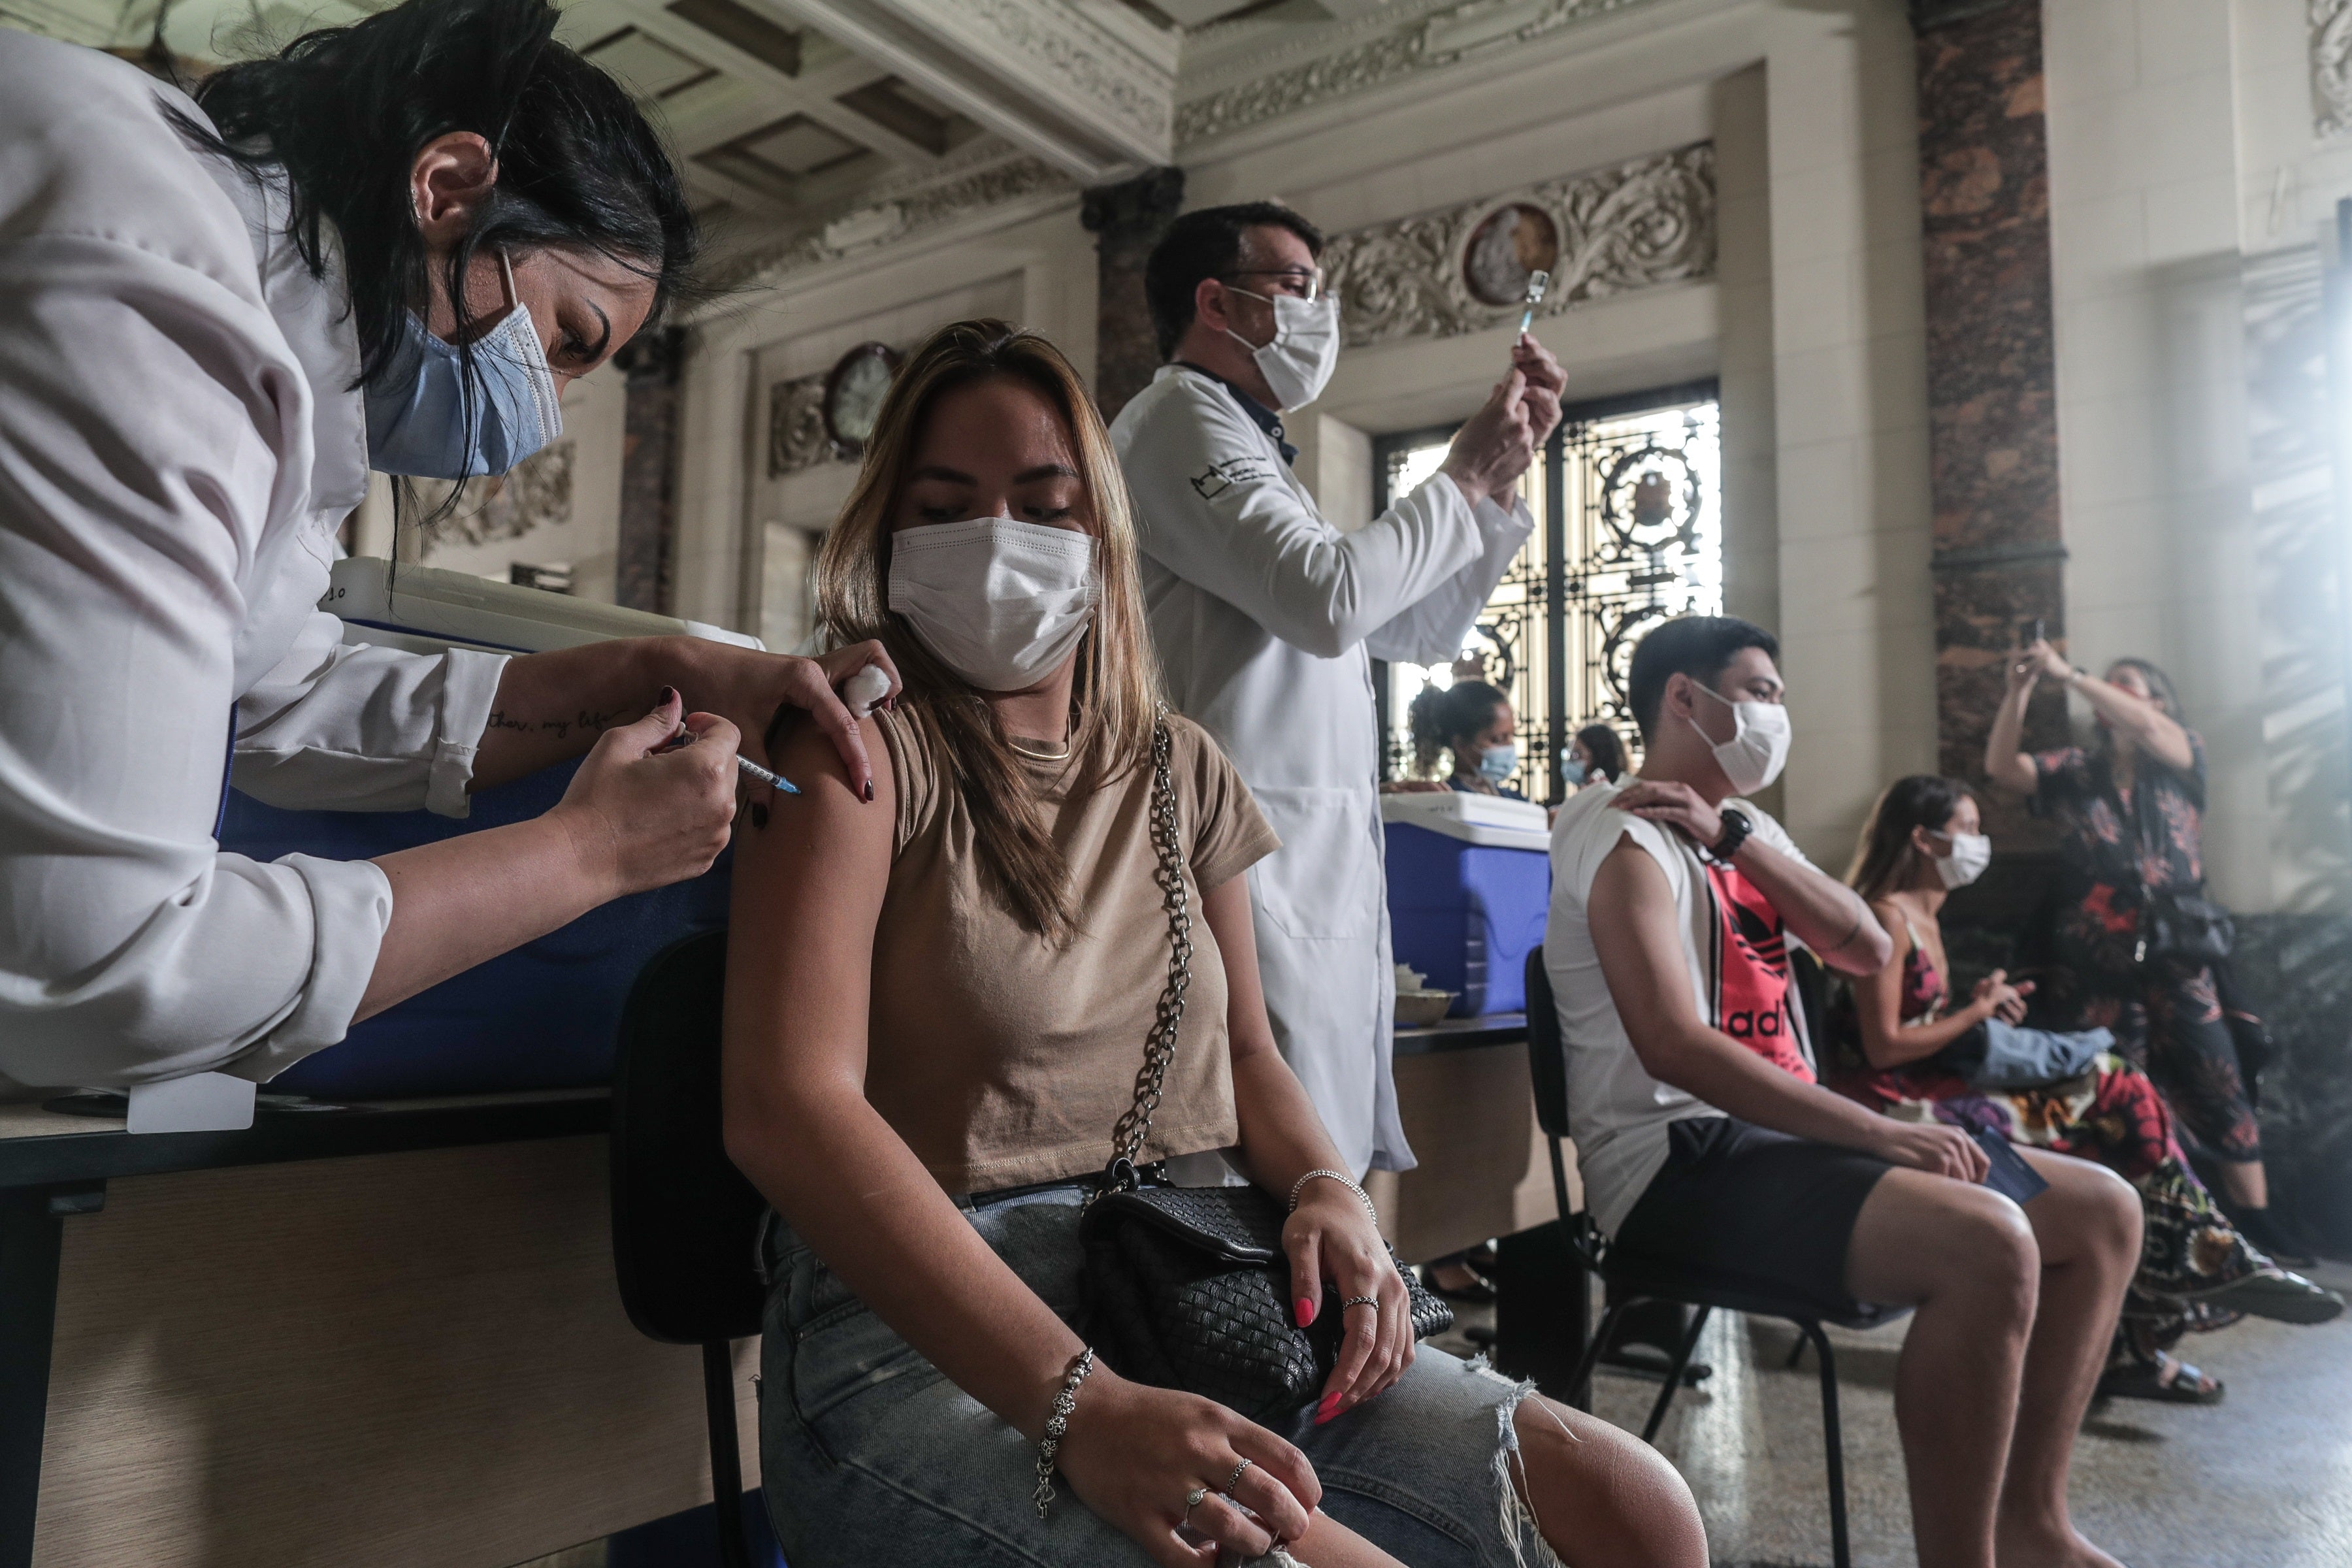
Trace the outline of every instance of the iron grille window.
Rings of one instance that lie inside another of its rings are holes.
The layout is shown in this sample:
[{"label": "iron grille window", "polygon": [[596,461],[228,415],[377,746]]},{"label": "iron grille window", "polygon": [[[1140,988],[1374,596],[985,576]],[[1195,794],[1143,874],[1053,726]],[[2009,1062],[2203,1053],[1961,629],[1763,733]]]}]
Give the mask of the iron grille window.
[{"label": "iron grille window", "polygon": [[[1710,383],[1570,409],[1520,488],[1538,525],[1494,592],[1454,668],[1388,663],[1375,676],[1385,748],[1383,777],[1412,777],[1413,752],[1406,714],[1412,697],[1431,686],[1449,686],[1474,656],[1483,664],[1484,678],[1509,695],[1517,714],[1520,767],[1508,783],[1534,800],[1554,804],[1566,797],[1561,754],[1578,730],[1598,721],[1616,730],[1635,766],[1641,752],[1625,690],[1633,648],[1651,626],[1680,615],[1721,613],[1723,586],[1722,521],[1719,510],[1720,415],[1714,384]],[[1444,428],[1384,438],[1376,444],[1376,482],[1382,509],[1435,469],[1452,433]]]}]

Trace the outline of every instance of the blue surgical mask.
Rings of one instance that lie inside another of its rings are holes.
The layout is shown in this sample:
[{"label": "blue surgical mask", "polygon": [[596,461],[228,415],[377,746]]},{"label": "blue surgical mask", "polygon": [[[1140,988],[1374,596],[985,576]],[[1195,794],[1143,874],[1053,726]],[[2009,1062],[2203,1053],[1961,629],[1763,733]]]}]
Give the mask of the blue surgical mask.
[{"label": "blue surgical mask", "polygon": [[1507,742],[1486,749],[1479,760],[1476,771],[1490,783],[1499,784],[1512,775],[1517,766],[1517,754],[1515,743]]},{"label": "blue surgical mask", "polygon": [[1591,774],[1590,763],[1563,754],[1561,768],[1563,781],[1571,786],[1582,785]]},{"label": "blue surgical mask", "polygon": [[[370,467],[385,473],[450,479],[507,472],[544,447],[562,432],[557,388],[530,313],[519,301],[471,347],[480,396],[466,376],[458,349],[431,333],[413,312],[403,312],[405,342],[365,392]],[[514,296],[511,268],[500,256],[509,294]]]}]

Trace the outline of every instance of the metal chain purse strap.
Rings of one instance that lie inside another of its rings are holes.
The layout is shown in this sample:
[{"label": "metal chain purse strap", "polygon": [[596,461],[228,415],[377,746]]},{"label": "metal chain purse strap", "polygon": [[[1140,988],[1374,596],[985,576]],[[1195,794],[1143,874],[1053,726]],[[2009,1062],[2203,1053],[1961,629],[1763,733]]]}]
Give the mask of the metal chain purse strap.
[{"label": "metal chain purse strap", "polygon": [[[1298,1328],[1290,1315],[1288,1260],[1280,1241],[1286,1215],[1272,1196],[1255,1185],[1189,1188],[1170,1185],[1139,1163],[1178,1046],[1191,976],[1192,916],[1171,761],[1172,741],[1164,709],[1154,724],[1149,824],[1171,942],[1169,975],[1147,1037],[1132,1104],[1112,1129],[1113,1152],[1080,1224],[1087,1337],[1120,1374],[1153,1385],[1178,1388],[1214,1400],[1255,1421],[1280,1420],[1316,1402],[1338,1362],[1345,1314],[1326,1310],[1312,1328]],[[1412,1273],[1402,1270],[1416,1339],[1444,1331],[1453,1321],[1451,1310],[1426,1290]]]}]

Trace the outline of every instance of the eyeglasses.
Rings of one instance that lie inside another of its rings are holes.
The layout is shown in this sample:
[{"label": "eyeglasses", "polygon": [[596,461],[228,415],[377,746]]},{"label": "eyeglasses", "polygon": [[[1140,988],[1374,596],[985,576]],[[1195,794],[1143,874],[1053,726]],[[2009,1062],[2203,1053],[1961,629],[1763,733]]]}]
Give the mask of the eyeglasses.
[{"label": "eyeglasses", "polygon": [[1240,269],[1223,276],[1220,281],[1242,278],[1267,278],[1275,280],[1274,286],[1279,292],[1311,302],[1319,299],[1324,288],[1324,274],[1319,268],[1310,269],[1292,268],[1276,269]]}]

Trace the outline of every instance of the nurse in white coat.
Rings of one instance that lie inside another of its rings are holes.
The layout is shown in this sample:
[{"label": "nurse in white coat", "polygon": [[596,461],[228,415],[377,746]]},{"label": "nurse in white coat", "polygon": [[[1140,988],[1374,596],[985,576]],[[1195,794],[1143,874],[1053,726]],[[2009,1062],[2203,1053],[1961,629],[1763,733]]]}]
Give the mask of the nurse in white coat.
[{"label": "nurse in white coat", "polygon": [[[209,1069],[264,1080],[372,1013],[624,894],[699,874],[725,845],[735,812],[738,725],[758,734],[782,702],[814,708],[855,735],[829,686],[872,654],[848,649],[829,668],[685,638],[622,642],[520,658],[343,646],[341,623],[319,611],[339,523],[363,495],[368,468],[449,478],[504,470],[556,433],[560,384],[600,363],[677,292],[693,254],[693,226],[676,174],[625,91],[551,38],[556,13],[541,0],[411,0],[395,9],[209,79],[196,102],[109,56],[0,28],[0,1090],[142,1083]],[[271,865],[221,852],[214,837],[233,733],[235,784],[274,805],[465,814],[467,792],[589,752],[562,804],[541,818],[353,864],[294,855]]]},{"label": "nurse in white coat", "polygon": [[1171,702],[1214,734],[1251,787],[1284,847],[1249,872],[1266,1004],[1279,1044],[1353,1170],[1412,1168],[1391,1070],[1393,984],[1377,786],[1381,753],[1369,660],[1450,663],[1533,524],[1514,487],[1558,418],[1560,372],[1549,353],[1523,338],[1507,379],[1460,430],[1440,472],[1364,526],[1346,532],[1328,522],[1292,468],[1279,414],[1313,401],[1328,379],[1339,342],[1336,303],[1319,295],[1320,233],[1287,208],[1266,203],[1196,211],[1178,219],[1149,261],[1145,289],[1167,363],[1111,426],[1136,505],[1146,598]]}]

